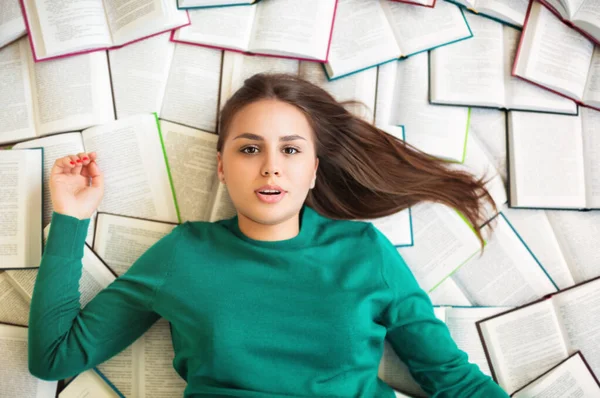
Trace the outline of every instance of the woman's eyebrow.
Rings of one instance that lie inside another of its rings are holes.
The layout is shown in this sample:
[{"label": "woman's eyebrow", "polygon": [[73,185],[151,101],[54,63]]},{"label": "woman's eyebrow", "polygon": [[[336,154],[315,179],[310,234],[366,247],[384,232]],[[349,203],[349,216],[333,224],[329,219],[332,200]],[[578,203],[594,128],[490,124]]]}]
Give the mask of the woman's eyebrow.
[{"label": "woman's eyebrow", "polygon": [[[234,138],[234,140],[240,138],[245,138],[258,141],[264,141],[263,137],[259,135],[251,133],[243,133]],[[285,136],[281,136],[279,137],[279,141],[291,141],[300,139],[305,140],[307,140],[305,138],[299,135],[289,135]]]}]

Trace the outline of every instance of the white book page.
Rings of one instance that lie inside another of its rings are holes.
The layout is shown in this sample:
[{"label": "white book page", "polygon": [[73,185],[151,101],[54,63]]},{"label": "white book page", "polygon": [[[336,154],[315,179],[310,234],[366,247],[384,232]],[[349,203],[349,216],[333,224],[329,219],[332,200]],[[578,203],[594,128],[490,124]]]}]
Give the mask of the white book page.
[{"label": "white book page", "polygon": [[218,135],[164,121],[161,121],[161,130],[163,134],[164,143],[171,171],[174,187],[178,201],[182,222],[189,221],[208,221],[218,179],[217,172],[216,144],[218,139]]},{"label": "white book page", "polygon": [[538,263],[501,214],[495,220],[496,224],[493,234],[488,240],[482,256],[474,256],[453,275],[453,279],[474,305],[487,306],[519,306],[540,298],[557,290]]},{"label": "white book page", "polygon": [[4,273],[9,277],[9,281],[13,286],[29,304],[32,297],[36,279],[38,274],[38,269],[28,269],[26,270],[8,270]]},{"label": "white book page", "polygon": [[218,102],[222,52],[218,50],[177,43],[175,48],[163,101],[160,117],[171,121],[207,131],[216,131],[217,115],[217,106]]},{"label": "white book page", "polygon": [[21,9],[19,0],[5,0],[0,3],[0,48],[26,34],[27,32]]},{"label": "white book page", "polygon": [[125,397],[137,397],[134,384],[136,381],[134,374],[134,350],[139,352],[143,336],[137,340],[122,351],[104,362],[98,365],[97,368]]},{"label": "white book page", "polygon": [[59,393],[58,398],[80,398],[90,396],[98,398],[118,398],[119,396],[114,390],[114,389],[107,384],[97,372],[91,369],[81,373],[75,377],[73,381],[70,382],[64,390]]},{"label": "white book page", "polygon": [[581,117],[511,111],[509,115],[509,152],[511,188],[511,206],[544,208],[585,208],[585,183],[583,158]]},{"label": "white book page", "polygon": [[597,342],[600,337],[600,278],[593,281],[582,285],[557,295],[553,297],[556,313],[562,327],[562,332],[568,349],[569,355],[579,350],[586,359],[591,369],[596,375],[600,374],[600,348]]},{"label": "white book page", "polygon": [[321,64],[313,62],[301,61],[299,69],[299,76],[304,79],[309,81],[328,91],[337,101],[341,102],[349,100],[357,100],[366,106],[357,105],[348,105],[346,108],[352,113],[370,123],[374,120],[374,112],[376,96],[377,80],[377,68],[370,68],[337,80],[329,81]]},{"label": "white book page", "polygon": [[592,36],[595,40],[600,41],[600,4],[595,0],[584,0],[580,1],[581,6],[577,7],[572,19],[575,25]]},{"label": "white book page", "polygon": [[123,275],[140,256],[163,237],[170,233],[177,225],[146,220],[142,220],[103,213],[99,213],[97,219],[97,226],[93,249],[104,262],[119,276]]},{"label": "white book page", "polygon": [[502,108],[506,106],[505,101],[505,91],[503,77],[504,73],[503,66],[504,62],[503,41],[503,25],[484,17],[469,13],[465,14],[474,36],[469,39],[447,46],[440,47],[431,51],[431,102],[447,104],[489,106]]},{"label": "white book page", "polygon": [[237,211],[229,195],[227,190],[226,185],[219,182],[216,188],[216,192],[211,211],[210,216],[208,222],[215,222],[220,220],[227,219],[231,218],[237,215]]},{"label": "white book page", "polygon": [[523,26],[529,2],[529,0],[477,0],[477,11],[518,26]]},{"label": "white book page", "polygon": [[306,58],[322,61],[326,61],[336,4],[336,0],[304,0],[300,2],[296,0],[279,0],[262,2],[258,4],[249,47],[251,52],[276,54]]},{"label": "white book page", "polygon": [[117,118],[121,118],[140,113],[160,112],[175,46],[170,40],[170,31],[129,45],[121,48],[108,51]]},{"label": "white book page", "polygon": [[491,376],[491,372],[489,366],[475,323],[480,320],[492,316],[510,309],[510,307],[490,307],[486,308],[448,308],[445,312],[445,322],[453,339],[461,350],[467,353],[470,362],[476,364],[484,374]]},{"label": "white book page", "polygon": [[585,87],[583,98],[583,102],[591,106],[598,108],[600,108],[600,47],[595,45],[594,49],[590,67],[588,73],[587,81]]},{"label": "white book page", "polygon": [[179,6],[183,8],[190,7],[207,7],[224,5],[245,4],[252,4],[257,0],[178,0]]},{"label": "white book page", "polygon": [[469,226],[454,209],[435,203],[425,202],[411,208],[413,227],[413,233],[415,245],[411,247],[403,247],[397,249],[415,276],[419,284],[426,292],[430,292],[468,260],[479,253],[480,244],[476,236]]},{"label": "white book page", "polygon": [[552,227],[555,233],[572,275],[575,283],[580,283],[600,275],[600,269],[597,265],[600,264],[600,252],[597,248],[597,243],[600,236],[600,213],[596,212],[576,212],[554,211],[547,211],[547,216]]},{"label": "white book page", "polygon": [[387,339],[384,339],[383,352],[378,369],[378,378],[393,388],[408,394],[412,397],[426,397],[428,396],[414,379],[410,373],[408,366],[397,356],[392,346]]},{"label": "white book page", "polygon": [[36,63],[30,60],[30,73],[35,117],[38,135],[45,135],[60,132],[77,130],[104,123],[114,120],[114,113],[109,70],[106,52],[94,52],[85,54]]},{"label": "white book page", "polygon": [[152,396],[175,397],[183,396],[187,383],[177,373],[173,367],[174,352],[171,338],[171,334],[169,322],[165,319],[161,317],[143,336],[143,351],[141,356],[136,358],[139,362],[139,371],[140,379],[138,396],[143,397]]},{"label": "white book page", "polygon": [[379,2],[375,1],[365,2],[361,0],[338,0],[338,6],[333,31],[328,61],[325,65],[329,78],[338,77],[400,57],[402,53],[394,37],[394,33]]},{"label": "white book page", "polygon": [[465,142],[467,135],[469,109],[465,107],[443,106],[430,105],[428,97],[428,61],[426,53],[421,53],[397,63],[397,74],[395,86],[394,114],[391,125],[403,125],[405,129],[405,140],[420,150],[431,155],[453,161],[461,162],[465,154]]},{"label": "white book page", "polygon": [[483,341],[490,355],[491,367],[495,373],[498,383],[506,392],[510,394],[528,383],[540,374],[554,366],[561,360],[567,358],[568,352],[551,299],[539,302],[479,323]]},{"label": "white book page", "polygon": [[584,157],[586,185],[587,203],[587,208],[600,208],[600,162],[597,160],[600,159],[600,112],[589,108],[579,108],[582,115]]},{"label": "white book page", "polygon": [[476,136],[486,154],[505,183],[507,180],[507,166],[506,135],[506,114],[503,110],[480,108],[471,108],[469,134]]},{"label": "white book page", "polygon": [[454,281],[452,278],[448,278],[439,285],[433,291],[429,293],[429,297],[433,305],[456,306],[472,306],[473,304],[467,297]]},{"label": "white book page", "polygon": [[389,62],[382,65],[378,66],[375,112],[375,125],[395,137],[404,140],[404,129],[400,126],[396,126],[392,124],[395,117],[397,106],[395,103],[395,89],[398,65],[398,62]]},{"label": "white book page", "polygon": [[361,221],[371,222],[378,229],[388,238],[393,245],[398,246],[406,246],[412,244],[412,235],[411,218],[409,209],[405,209],[391,215],[374,219],[362,220]]},{"label": "white book page", "polygon": [[515,394],[514,393],[513,398],[559,398],[582,397],[589,397],[600,396],[600,387],[592,374],[582,359],[581,354],[576,354],[534,381]]},{"label": "white book page", "polygon": [[28,63],[30,50],[28,40],[24,38],[0,49],[0,82],[2,82],[2,95],[0,95],[0,144],[35,137],[35,125],[33,115],[33,104]]},{"label": "white book page", "polygon": [[[0,323],[10,323],[18,325],[28,326],[29,314],[29,303],[12,284],[6,272],[0,272]],[[0,386],[0,392],[2,390]]]},{"label": "white book page", "polygon": [[191,25],[175,30],[174,39],[187,42],[226,48],[242,51],[248,51],[251,33],[257,5],[237,7],[219,7],[203,9],[195,9],[188,10]]},{"label": "white book page", "polygon": [[85,152],[81,135],[79,132],[74,132],[70,133],[64,133],[18,143],[12,149],[20,149],[42,147],[44,151],[43,178],[43,228],[49,225],[51,220],[53,209],[50,192],[49,181],[52,167],[57,159],[71,154],[75,154]]},{"label": "white book page", "polygon": [[515,74],[539,84],[546,88],[552,89],[577,100],[582,100],[594,46],[591,41],[564,23],[538,2],[534,2],[531,7],[529,19],[526,27],[524,28],[520,54],[515,64]]},{"label": "white book page", "polygon": [[84,130],[82,135],[86,152],[98,152],[97,164],[104,173],[105,193],[97,211],[169,222],[178,222],[175,202],[156,120],[153,114],[145,114],[126,118],[107,124]]},{"label": "white book page", "polygon": [[501,210],[517,232],[559,288],[562,289],[569,287],[575,284],[565,257],[562,251],[556,235],[546,215],[546,211],[533,209],[513,209],[506,207]]},{"label": "white book page", "polygon": [[24,0],[23,4],[29,21],[29,26],[32,31],[31,38],[38,58],[44,58],[91,49],[106,48],[113,44],[106,19],[103,0],[94,0],[84,1],[70,0],[58,2],[54,0]]},{"label": "white book page", "polygon": [[512,70],[515,59],[521,33],[521,31],[508,26],[504,26],[504,76],[506,91],[506,103],[508,108],[527,110],[557,112],[573,114],[577,114],[577,104],[573,101],[543,88],[537,86],[512,75]]},{"label": "white book page", "polygon": [[472,36],[468,26],[459,7],[446,1],[439,1],[434,8],[417,7],[413,5],[385,0],[379,0],[394,31],[396,39],[402,51],[401,55],[406,56]]},{"label": "white book page", "polygon": [[39,379],[30,374],[28,367],[28,329],[24,327],[5,325],[0,325],[0,356],[3,360],[0,363],[0,373],[3,377],[3,381],[0,387],[0,395],[8,397],[22,397],[45,398],[51,398],[55,397],[57,389],[57,381],[47,381]]}]

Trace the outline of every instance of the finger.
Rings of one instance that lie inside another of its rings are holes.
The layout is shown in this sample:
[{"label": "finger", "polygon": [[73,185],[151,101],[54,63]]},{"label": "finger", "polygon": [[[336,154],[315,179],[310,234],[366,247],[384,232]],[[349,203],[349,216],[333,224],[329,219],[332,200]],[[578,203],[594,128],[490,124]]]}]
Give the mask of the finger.
[{"label": "finger", "polygon": [[87,169],[87,173],[91,179],[91,186],[96,187],[102,189],[104,188],[104,178],[103,174],[98,165],[95,161],[93,161],[88,165]]},{"label": "finger", "polygon": [[90,163],[91,159],[90,158],[86,152],[82,152],[77,154],[78,158],[81,160],[81,164],[85,170],[85,166],[86,166]]},{"label": "finger", "polygon": [[69,155],[69,157],[71,160],[71,161],[75,163],[75,165],[71,170],[71,174],[75,175],[79,175],[81,172],[82,167],[81,164],[81,159],[76,155]]},{"label": "finger", "polygon": [[75,163],[71,164],[71,159],[67,156],[66,156],[56,159],[51,170],[51,175],[62,174],[69,174],[71,173],[71,169],[75,166]]}]

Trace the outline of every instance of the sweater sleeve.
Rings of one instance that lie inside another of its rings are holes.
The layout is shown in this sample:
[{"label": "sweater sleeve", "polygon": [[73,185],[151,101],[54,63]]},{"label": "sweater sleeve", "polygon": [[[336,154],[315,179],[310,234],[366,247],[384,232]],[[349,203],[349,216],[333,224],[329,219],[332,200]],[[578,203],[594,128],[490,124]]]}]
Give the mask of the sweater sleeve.
[{"label": "sweater sleeve", "polygon": [[382,316],[383,323],[387,330],[386,337],[398,356],[408,367],[413,377],[425,392],[436,398],[460,398],[464,397],[479,398],[507,398],[508,394],[501,389],[491,378],[480,371],[478,366],[468,362],[467,354],[458,348],[445,324],[434,315],[432,303],[425,291],[421,289],[409,268],[394,246],[380,231],[374,227],[379,250],[382,254],[381,261],[381,270],[383,279],[392,299],[384,310]]},{"label": "sweater sleeve", "polygon": [[90,219],[81,220],[74,217],[53,212],[50,229],[34,287],[30,310],[28,336],[28,363],[30,374],[44,380],[58,380],[76,375],[105,361],[128,347],[161,317],[153,309],[153,300],[164,281],[172,259],[177,233],[177,228],[150,247],[127,271],[99,293],[81,310],[80,303],[79,281],[82,274],[82,261],[86,236]]}]

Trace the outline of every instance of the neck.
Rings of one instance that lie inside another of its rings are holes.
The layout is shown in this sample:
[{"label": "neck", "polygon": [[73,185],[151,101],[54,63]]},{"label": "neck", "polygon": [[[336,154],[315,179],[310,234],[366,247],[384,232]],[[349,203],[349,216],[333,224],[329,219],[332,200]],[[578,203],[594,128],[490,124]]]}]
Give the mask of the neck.
[{"label": "neck", "polygon": [[266,241],[274,241],[285,240],[293,238],[299,234],[299,213],[297,213],[291,218],[275,224],[264,224],[251,219],[238,212],[238,226],[241,232],[248,237],[255,240]]}]

